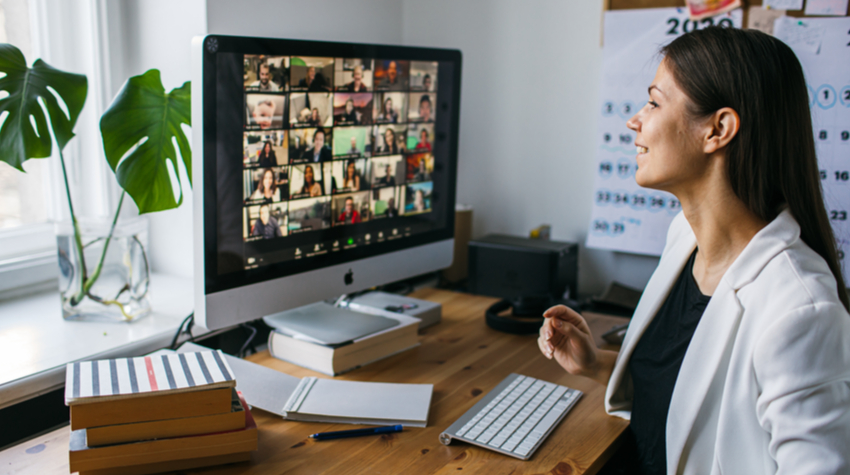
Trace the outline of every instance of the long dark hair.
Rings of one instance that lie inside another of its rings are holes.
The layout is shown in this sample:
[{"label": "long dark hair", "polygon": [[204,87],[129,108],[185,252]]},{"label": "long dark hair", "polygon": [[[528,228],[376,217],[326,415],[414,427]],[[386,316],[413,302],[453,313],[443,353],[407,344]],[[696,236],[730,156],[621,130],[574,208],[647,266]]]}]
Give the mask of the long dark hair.
[{"label": "long dark hair", "polygon": [[717,27],[710,27],[681,36],[662,49],[666,66],[690,100],[689,111],[693,117],[705,117],[724,107],[730,107],[740,115],[740,130],[727,146],[727,172],[734,192],[759,219],[770,223],[786,205],[800,226],[802,240],[826,261],[836,280],[839,299],[847,310],[850,304],[838,257],[836,241],[825,209],[815,149],[807,89],[802,67],[792,50],[781,41],[759,31]]}]

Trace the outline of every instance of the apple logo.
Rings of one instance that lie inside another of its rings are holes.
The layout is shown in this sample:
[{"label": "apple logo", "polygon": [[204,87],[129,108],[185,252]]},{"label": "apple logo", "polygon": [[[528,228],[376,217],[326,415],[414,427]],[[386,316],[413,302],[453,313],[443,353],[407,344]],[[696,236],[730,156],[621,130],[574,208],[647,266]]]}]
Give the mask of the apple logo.
[{"label": "apple logo", "polygon": [[350,268],[347,273],[344,275],[344,279],[345,285],[351,285],[353,282],[353,272]]}]

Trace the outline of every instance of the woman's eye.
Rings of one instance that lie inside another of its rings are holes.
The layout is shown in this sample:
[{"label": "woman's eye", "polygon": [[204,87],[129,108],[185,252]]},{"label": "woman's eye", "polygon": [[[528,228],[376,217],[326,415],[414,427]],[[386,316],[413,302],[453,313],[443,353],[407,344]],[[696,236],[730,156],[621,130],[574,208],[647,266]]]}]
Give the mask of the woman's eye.
[{"label": "woman's eye", "polygon": [[651,100],[647,102],[650,107],[654,109],[654,108],[658,107],[658,106],[657,102]]}]

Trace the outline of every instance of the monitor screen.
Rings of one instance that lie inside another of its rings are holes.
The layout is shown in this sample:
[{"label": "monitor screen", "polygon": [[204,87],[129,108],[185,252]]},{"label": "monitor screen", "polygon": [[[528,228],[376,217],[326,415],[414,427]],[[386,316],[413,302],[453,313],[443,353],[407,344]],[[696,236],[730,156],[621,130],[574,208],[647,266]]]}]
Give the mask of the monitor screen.
[{"label": "monitor screen", "polygon": [[203,230],[205,289],[208,294],[453,238],[460,78],[460,53],[454,50],[217,36],[207,36],[203,48],[203,124],[194,124],[203,128]]}]

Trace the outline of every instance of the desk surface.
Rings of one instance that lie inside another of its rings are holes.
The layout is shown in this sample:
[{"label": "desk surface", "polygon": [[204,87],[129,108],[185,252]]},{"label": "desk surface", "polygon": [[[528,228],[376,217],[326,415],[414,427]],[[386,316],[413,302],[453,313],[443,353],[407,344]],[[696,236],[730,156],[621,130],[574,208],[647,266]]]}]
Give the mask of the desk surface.
[{"label": "desk surface", "polygon": [[[254,411],[259,427],[259,450],[252,455],[252,462],[188,472],[209,474],[352,473],[438,473],[523,474],[542,473],[573,474],[595,474],[617,449],[621,435],[628,425],[627,421],[606,414],[603,407],[604,387],[587,379],[566,374],[554,361],[547,360],[539,353],[534,336],[516,336],[493,331],[484,324],[484,310],[496,299],[425,288],[412,296],[443,303],[443,321],[439,324],[421,331],[419,347],[338,377],[347,380],[389,382],[432,383],[434,390],[427,428],[406,428],[403,433],[319,442],[306,439],[310,433],[353,428],[349,425],[290,422],[259,410]],[[522,461],[457,441],[448,446],[440,444],[438,435],[512,371],[579,389],[586,394],[552,433],[529,461]],[[0,473],[68,474],[68,427],[64,427],[0,453]],[[273,358],[265,351],[247,359],[298,377],[323,375]]]}]

